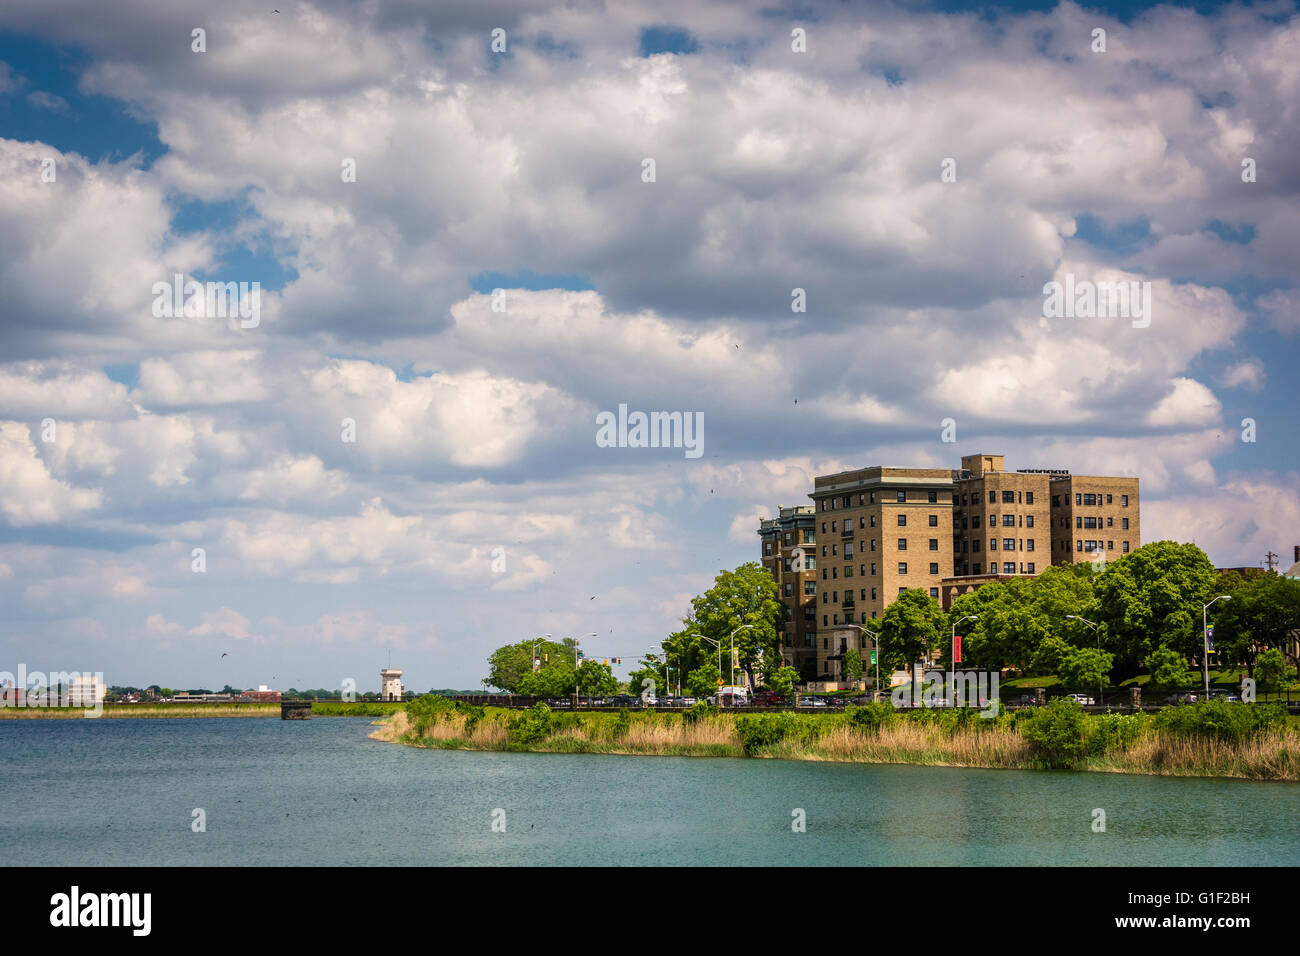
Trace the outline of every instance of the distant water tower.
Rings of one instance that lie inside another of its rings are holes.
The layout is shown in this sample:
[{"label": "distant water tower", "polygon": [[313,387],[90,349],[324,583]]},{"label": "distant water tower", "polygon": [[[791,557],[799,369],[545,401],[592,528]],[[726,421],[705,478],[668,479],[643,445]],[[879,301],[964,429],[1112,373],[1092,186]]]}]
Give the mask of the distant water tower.
[{"label": "distant water tower", "polygon": [[402,670],[390,668],[381,669],[381,699],[385,701],[401,701],[403,697]]}]

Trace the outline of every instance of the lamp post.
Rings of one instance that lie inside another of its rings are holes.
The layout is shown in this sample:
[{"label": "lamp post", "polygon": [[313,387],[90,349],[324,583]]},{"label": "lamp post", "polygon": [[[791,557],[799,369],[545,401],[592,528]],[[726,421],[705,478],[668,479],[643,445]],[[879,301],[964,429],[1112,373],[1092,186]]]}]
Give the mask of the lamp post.
[{"label": "lamp post", "polygon": [[978,615],[967,615],[952,623],[950,646],[951,668],[951,685],[953,697],[953,706],[956,707],[956,695],[955,672],[956,655],[955,646],[955,631],[958,624],[962,623],[966,620],[978,620]]},{"label": "lamp post", "polygon": [[[579,695],[578,672],[579,663],[578,658],[580,638],[574,638],[575,691],[574,689],[575,706]],[[595,637],[599,636],[597,632],[590,632],[582,636],[585,637]]]},{"label": "lamp post", "polygon": [[[1099,653],[1101,649],[1100,638],[1100,630],[1099,625],[1077,615],[1066,615],[1067,619],[1072,619],[1077,620],[1093,628],[1096,635]],[[1097,703],[1101,705],[1104,699],[1104,691],[1103,686],[1099,681],[1099,693]]]},{"label": "lamp post", "polygon": [[731,632],[730,638],[731,646],[731,686],[734,686],[734,673],[736,660],[734,642],[734,636],[739,630],[748,629],[754,629],[754,625],[741,625]]},{"label": "lamp post", "polygon": [[552,634],[548,633],[534,639],[532,645],[532,658],[530,662],[531,670],[535,672],[538,669],[536,655],[536,644],[543,639],[548,639],[552,637]]},{"label": "lamp post", "polygon": [[1205,695],[1206,700],[1209,701],[1208,655],[1209,651],[1208,642],[1208,625],[1207,621],[1208,607],[1220,600],[1231,600],[1231,595],[1220,595],[1203,606],[1203,641],[1204,645],[1203,664]]}]

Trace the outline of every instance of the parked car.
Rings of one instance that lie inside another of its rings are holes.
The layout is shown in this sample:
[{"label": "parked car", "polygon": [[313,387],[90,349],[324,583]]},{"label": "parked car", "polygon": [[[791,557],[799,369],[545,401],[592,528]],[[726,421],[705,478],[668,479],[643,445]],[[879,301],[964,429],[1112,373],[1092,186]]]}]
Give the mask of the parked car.
[{"label": "parked car", "polygon": [[1069,700],[1071,700],[1082,705],[1089,706],[1095,705],[1095,699],[1084,694],[1075,693],[1067,695]]},{"label": "parked car", "polygon": [[697,699],[693,697],[685,697],[681,699],[682,705],[689,707],[694,705],[697,703]]},{"label": "parked car", "polygon": [[826,707],[827,705],[823,698],[807,696],[800,698],[799,706],[810,707]]},{"label": "parked car", "polygon": [[1197,694],[1188,692],[1179,692],[1167,696],[1164,700],[1164,704],[1174,704],[1195,703],[1199,699]]}]

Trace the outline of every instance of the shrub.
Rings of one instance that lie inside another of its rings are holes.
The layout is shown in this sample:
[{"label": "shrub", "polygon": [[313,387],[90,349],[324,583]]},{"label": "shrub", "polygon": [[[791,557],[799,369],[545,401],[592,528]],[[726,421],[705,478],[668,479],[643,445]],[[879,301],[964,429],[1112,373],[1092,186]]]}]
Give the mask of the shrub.
[{"label": "shrub", "polygon": [[1127,714],[1110,713],[1089,716],[1086,720],[1085,728],[1086,741],[1085,752],[1091,755],[1101,755],[1107,753],[1125,751],[1135,743],[1146,729],[1149,720],[1145,714]]},{"label": "shrub", "polygon": [[510,718],[507,730],[507,739],[509,743],[525,746],[541,741],[551,733],[555,722],[553,713],[547,704],[540,702],[529,709]]},{"label": "shrub", "polygon": [[793,729],[795,715],[788,713],[775,714],[741,715],[736,718],[736,728],[743,749],[746,755],[752,755],[761,749],[781,743],[786,737],[789,730]]},{"label": "shrub", "polygon": [[1023,720],[1017,721],[1017,726],[1036,754],[1053,769],[1065,769],[1075,766],[1084,752],[1084,712],[1079,704],[1066,698],[1058,698]]},{"label": "shrub", "polygon": [[898,712],[890,702],[882,701],[858,707],[851,706],[845,710],[844,715],[848,724],[857,730],[867,733],[877,733],[882,727],[890,725],[898,720]]},{"label": "shrub", "polygon": [[1166,708],[1155,716],[1155,726],[1164,731],[1183,736],[1194,736],[1234,743],[1240,743],[1263,733],[1283,729],[1286,721],[1286,710],[1281,704],[1244,704],[1215,700],[1188,705]]},{"label": "shrub", "polygon": [[694,724],[704,718],[720,714],[720,710],[716,705],[712,705],[704,701],[699,701],[683,712],[683,719],[688,724]]}]

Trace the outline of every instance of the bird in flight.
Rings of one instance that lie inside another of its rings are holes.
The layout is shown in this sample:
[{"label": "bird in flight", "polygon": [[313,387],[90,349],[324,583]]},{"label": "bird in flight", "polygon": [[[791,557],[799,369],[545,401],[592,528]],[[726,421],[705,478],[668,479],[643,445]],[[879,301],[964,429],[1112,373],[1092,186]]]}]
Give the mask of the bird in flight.
[{"label": "bird in flight", "polygon": [[228,656],[228,652],[223,652],[223,655],[222,653],[221,658]]}]

